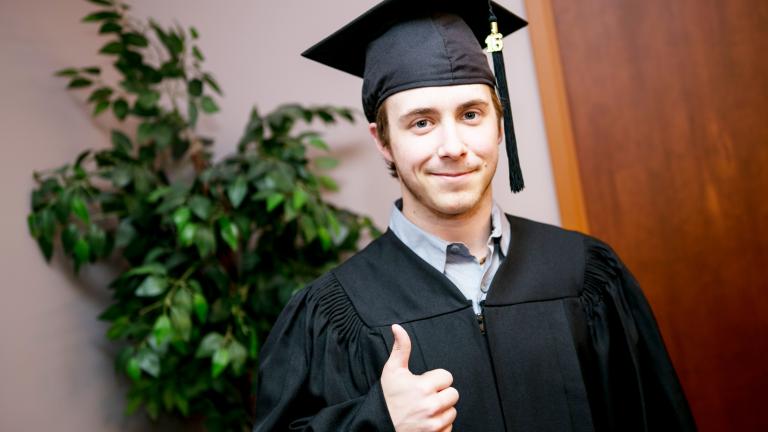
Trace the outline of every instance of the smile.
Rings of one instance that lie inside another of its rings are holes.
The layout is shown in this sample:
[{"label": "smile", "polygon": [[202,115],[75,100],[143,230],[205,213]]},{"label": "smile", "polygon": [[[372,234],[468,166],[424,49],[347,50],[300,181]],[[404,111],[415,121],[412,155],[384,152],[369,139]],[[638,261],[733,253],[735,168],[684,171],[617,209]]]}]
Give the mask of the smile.
[{"label": "smile", "polygon": [[432,175],[440,177],[453,178],[458,178],[466,176],[474,172],[474,169],[473,171],[469,171],[453,173],[447,172],[449,173],[433,173]]}]

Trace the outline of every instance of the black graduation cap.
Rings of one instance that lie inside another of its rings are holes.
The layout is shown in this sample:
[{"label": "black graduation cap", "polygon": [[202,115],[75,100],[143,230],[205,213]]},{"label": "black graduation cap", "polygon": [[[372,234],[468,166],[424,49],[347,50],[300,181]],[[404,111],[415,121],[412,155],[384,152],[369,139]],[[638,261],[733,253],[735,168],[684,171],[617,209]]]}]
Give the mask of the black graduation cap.
[{"label": "black graduation cap", "polygon": [[[482,83],[495,86],[504,110],[504,127],[509,165],[511,189],[515,192],[522,190],[524,185],[519,162],[501,50],[501,37],[526,26],[527,22],[494,2],[481,0],[385,0],[301,54],[310,59],[363,78],[363,107],[367,119],[373,123],[379,105],[390,95],[405,90],[424,87]],[[495,76],[490,70],[482,47],[493,54]]]}]

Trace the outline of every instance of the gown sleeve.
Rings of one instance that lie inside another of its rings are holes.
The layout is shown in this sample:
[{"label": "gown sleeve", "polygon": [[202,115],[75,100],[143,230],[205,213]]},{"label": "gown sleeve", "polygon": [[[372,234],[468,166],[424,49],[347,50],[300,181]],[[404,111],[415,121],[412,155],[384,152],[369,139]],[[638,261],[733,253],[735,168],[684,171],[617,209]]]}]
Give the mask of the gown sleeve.
[{"label": "gown sleeve", "polygon": [[588,321],[592,359],[589,363],[588,380],[588,394],[597,430],[653,431],[658,430],[695,431],[696,426],[681,386],[666,349],[651,309],[636,280],[609,246],[595,238],[587,237],[585,241],[586,257],[586,270],[581,301]]},{"label": "gown sleeve", "polygon": [[386,359],[386,346],[380,334],[367,327],[360,318],[342,288],[332,276],[326,275],[295,295],[280,315],[261,351],[257,387],[254,432],[292,430],[315,431],[394,431],[379,381],[381,367]]}]

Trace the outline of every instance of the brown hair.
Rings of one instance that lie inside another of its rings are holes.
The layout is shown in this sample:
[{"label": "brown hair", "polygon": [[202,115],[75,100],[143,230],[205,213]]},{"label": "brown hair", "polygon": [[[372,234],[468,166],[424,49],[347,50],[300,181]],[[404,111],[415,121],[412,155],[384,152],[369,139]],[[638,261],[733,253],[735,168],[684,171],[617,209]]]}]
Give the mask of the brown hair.
[{"label": "brown hair", "polygon": [[[389,130],[388,119],[385,99],[377,109],[375,121],[376,125],[376,131],[379,139],[385,148],[389,148],[390,144],[389,137]],[[500,133],[501,133],[501,123],[503,115],[503,108],[495,89],[491,88],[492,105],[497,115],[497,119]],[[390,175],[395,178],[398,178],[396,167],[394,162],[390,161],[385,161]]]}]

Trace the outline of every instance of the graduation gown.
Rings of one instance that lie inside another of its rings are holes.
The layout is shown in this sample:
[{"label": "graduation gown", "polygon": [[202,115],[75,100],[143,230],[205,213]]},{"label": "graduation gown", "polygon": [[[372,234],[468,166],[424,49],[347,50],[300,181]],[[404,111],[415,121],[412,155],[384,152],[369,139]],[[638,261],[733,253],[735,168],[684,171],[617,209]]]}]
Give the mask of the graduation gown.
[{"label": "graduation gown", "polygon": [[300,430],[323,431],[393,431],[379,380],[393,343],[391,324],[400,323],[413,341],[409,369],[416,374],[441,367],[452,373],[459,398],[453,431],[617,431],[696,430],[693,418],[647,302],[634,278],[607,245],[589,236],[509,215],[512,237],[507,256],[496,273],[486,300],[482,304],[482,321],[475,313],[471,304],[446,277],[420,258],[389,231],[337,268],[324,275],[294,296],[279,318],[261,352],[254,431]]}]

